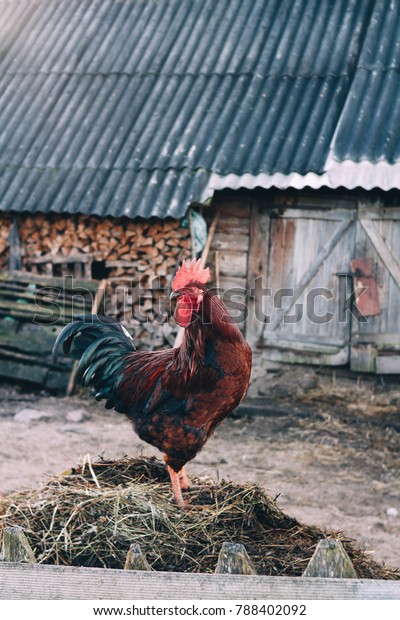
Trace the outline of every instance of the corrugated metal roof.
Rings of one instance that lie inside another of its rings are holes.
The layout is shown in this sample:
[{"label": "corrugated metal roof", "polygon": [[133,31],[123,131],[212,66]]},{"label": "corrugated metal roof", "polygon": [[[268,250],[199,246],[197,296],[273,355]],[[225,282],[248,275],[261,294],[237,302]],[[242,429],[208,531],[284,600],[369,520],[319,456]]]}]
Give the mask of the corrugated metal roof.
[{"label": "corrugated metal roof", "polygon": [[364,160],[371,162],[385,161],[391,165],[400,160],[400,2],[396,0],[380,0],[376,4],[371,17],[350,93],[340,119],[333,149],[333,156],[340,161],[347,159],[358,162]]},{"label": "corrugated metal roof", "polygon": [[[0,140],[1,162],[16,166],[61,169],[104,168],[108,170],[136,170],[203,169],[220,173],[295,171],[303,173],[309,170],[322,171],[324,159],[346,96],[349,81],[347,77],[305,78],[241,76],[184,76],[68,75],[46,74],[22,76],[5,76],[2,83],[6,107]],[[285,133],[288,116],[291,120],[290,134]]]},{"label": "corrugated metal roof", "polygon": [[374,0],[100,0],[0,0],[3,26],[2,31],[6,52],[0,63],[0,72],[25,73],[127,74],[198,75],[253,74],[283,76],[339,75],[348,72],[350,62],[355,62],[359,52],[359,38]]},{"label": "corrugated metal roof", "polygon": [[[399,112],[390,108],[399,89],[399,0],[101,0],[0,0],[0,209],[82,212],[104,215],[182,217],[190,201],[204,197],[213,187],[270,186],[278,182],[281,187],[340,183],[341,161],[384,161],[391,165],[399,159]],[[336,181],[329,177],[329,168],[335,169]]]}]

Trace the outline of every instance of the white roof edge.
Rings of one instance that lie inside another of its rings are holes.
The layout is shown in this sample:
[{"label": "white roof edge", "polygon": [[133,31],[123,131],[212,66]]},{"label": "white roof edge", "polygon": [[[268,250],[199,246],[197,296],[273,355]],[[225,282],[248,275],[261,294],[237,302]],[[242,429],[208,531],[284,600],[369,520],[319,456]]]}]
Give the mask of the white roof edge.
[{"label": "white roof edge", "polygon": [[340,186],[352,189],[359,187],[368,190],[376,188],[386,191],[393,189],[400,189],[400,161],[392,165],[386,161],[373,162],[366,160],[359,162],[355,162],[349,159],[341,161],[336,160],[330,152],[326,162],[326,172],[331,182],[330,187],[336,188]]},{"label": "white roof edge", "polygon": [[326,170],[321,176],[311,172],[304,175],[294,172],[289,174],[275,173],[271,175],[264,173],[253,175],[248,173],[241,175],[230,174],[225,176],[212,173],[204,195],[209,196],[213,191],[225,189],[237,189],[241,188],[252,189],[259,187],[266,189],[274,187],[280,189],[301,189],[308,187],[315,189],[326,187],[333,189],[344,187],[348,189],[354,189],[358,187],[368,190],[378,188],[387,191],[391,189],[400,189],[400,162],[392,164],[382,161],[374,163],[368,161],[356,162],[349,160],[337,161],[330,154],[326,163]]},{"label": "white roof edge", "polygon": [[241,188],[252,189],[259,187],[266,189],[273,187],[281,189],[286,189],[291,187],[301,189],[307,186],[317,189],[328,184],[325,175],[317,175],[313,173],[309,173],[305,175],[301,175],[297,173],[292,173],[288,175],[277,173],[271,175],[264,173],[254,175],[247,173],[243,175],[239,175],[231,174],[224,176],[212,173],[210,177],[207,189],[213,191],[225,189],[237,189]]}]

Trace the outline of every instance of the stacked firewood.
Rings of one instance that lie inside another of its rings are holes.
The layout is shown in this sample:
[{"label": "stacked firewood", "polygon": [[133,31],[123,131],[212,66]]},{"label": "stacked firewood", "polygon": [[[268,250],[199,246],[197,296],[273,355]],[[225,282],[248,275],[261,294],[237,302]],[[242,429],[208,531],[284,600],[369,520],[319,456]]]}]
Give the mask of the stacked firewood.
[{"label": "stacked firewood", "polygon": [[10,231],[12,224],[12,219],[7,215],[0,215],[0,270],[2,271],[7,268],[8,260],[8,240]]},{"label": "stacked firewood", "polygon": [[90,253],[98,255],[99,259],[113,261],[142,261],[136,266],[139,271],[146,271],[149,265],[154,267],[153,271],[158,272],[155,267],[163,269],[167,273],[167,267],[174,263],[180,248],[190,249],[190,236],[188,228],[182,228],[179,220],[135,220],[91,217],[83,215],[67,216],[37,214],[20,218],[20,234],[26,256],[38,256],[48,253],[55,255],[61,254],[67,256],[73,253]]},{"label": "stacked firewood", "polygon": [[[81,273],[84,278],[90,272],[94,278],[107,279],[107,291],[104,311],[125,323],[143,348],[157,348],[171,345],[177,328],[169,319],[169,284],[178,265],[182,260],[191,256],[191,246],[190,231],[177,220],[167,219],[135,220],[93,217],[84,215],[35,214],[18,216],[18,225],[21,242],[22,269],[36,273],[56,276],[80,273],[73,269],[75,256],[77,265],[81,265],[85,256],[85,268]],[[7,266],[9,230],[13,220],[7,216],[3,216],[0,225],[0,268],[4,270]]]}]

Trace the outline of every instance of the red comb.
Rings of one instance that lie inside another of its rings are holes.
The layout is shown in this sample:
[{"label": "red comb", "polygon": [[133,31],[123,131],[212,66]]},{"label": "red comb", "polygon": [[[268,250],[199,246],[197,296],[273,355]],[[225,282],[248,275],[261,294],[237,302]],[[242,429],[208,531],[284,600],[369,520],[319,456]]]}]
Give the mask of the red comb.
[{"label": "red comb", "polygon": [[175,291],[188,285],[192,282],[198,282],[204,284],[208,282],[210,278],[210,272],[209,268],[203,269],[201,266],[201,259],[193,259],[188,266],[184,260],[182,266],[178,268],[177,272],[171,284],[172,291]]}]

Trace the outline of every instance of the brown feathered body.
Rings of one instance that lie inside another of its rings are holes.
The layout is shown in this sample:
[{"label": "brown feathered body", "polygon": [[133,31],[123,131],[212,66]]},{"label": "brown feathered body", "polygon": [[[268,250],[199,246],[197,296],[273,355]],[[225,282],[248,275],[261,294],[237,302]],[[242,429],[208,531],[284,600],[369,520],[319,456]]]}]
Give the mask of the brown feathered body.
[{"label": "brown feathered body", "polygon": [[206,290],[199,313],[186,329],[182,345],[178,348],[154,353],[143,352],[129,355],[121,388],[126,398],[127,414],[140,438],[160,449],[165,455],[165,461],[177,472],[198,453],[214,429],[243,399],[249,383],[251,368],[251,350],[237,326],[232,322],[226,309],[218,297]]}]

